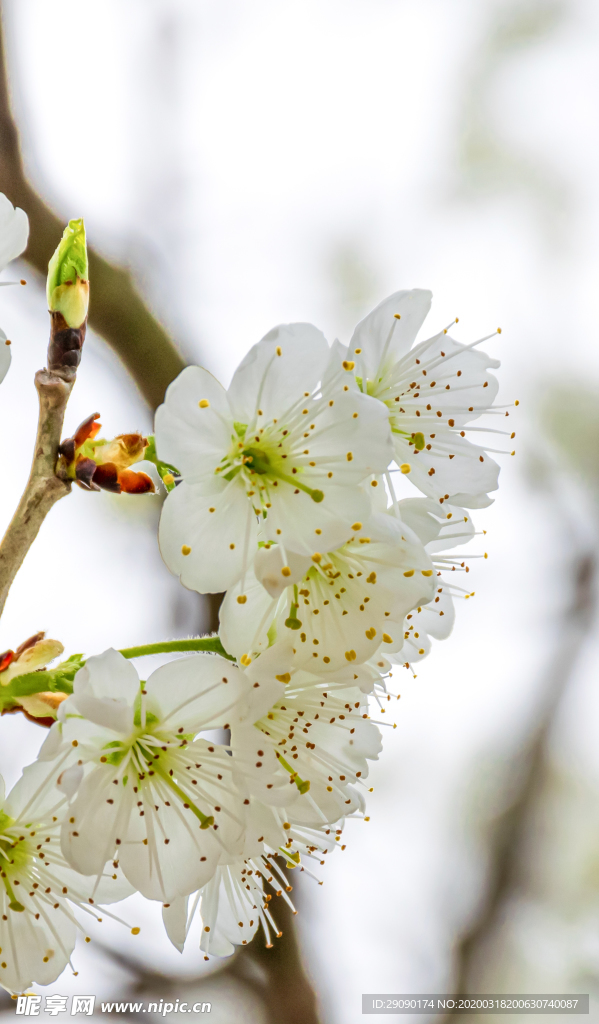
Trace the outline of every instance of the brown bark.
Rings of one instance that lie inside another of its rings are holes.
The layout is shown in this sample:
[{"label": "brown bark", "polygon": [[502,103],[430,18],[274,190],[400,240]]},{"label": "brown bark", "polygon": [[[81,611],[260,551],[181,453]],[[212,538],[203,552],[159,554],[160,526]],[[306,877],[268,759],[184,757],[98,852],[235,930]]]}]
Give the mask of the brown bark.
[{"label": "brown bark", "polygon": [[0,617],[12,583],[47,514],[56,502],[70,492],[71,484],[56,475],[55,470],[65,410],[75,379],[66,381],[57,373],[41,370],[34,376],[40,404],[38,426],[31,472],[19,504],[0,546]]},{"label": "brown bark", "polygon": [[[91,328],[104,338],[121,359],[148,404],[154,409],[161,403],[167,386],[185,368],[186,362],[165,330],[145,306],[134,286],[128,269],[113,266],[88,247],[89,273],[92,289],[88,321]],[[318,1024],[316,997],[303,967],[291,912],[282,899],[277,909],[277,920],[283,934],[270,950],[264,948],[263,937],[260,933],[251,945],[243,948],[224,970],[237,977],[262,998],[272,1024]],[[20,206],[29,216],[30,236],[24,259],[45,278],[49,261],[62,235],[63,223],[45,204],[25,176],[17,129],[11,111],[2,29],[0,18],[0,188],[16,206]],[[67,492],[70,486],[53,475],[57,452],[53,448],[52,476],[29,492],[31,478],[15,518],[21,514],[23,502],[37,504],[28,538],[10,540],[11,556],[5,564],[11,581],[50,506]],[[212,630],[218,630],[218,609],[223,595],[209,595]],[[252,976],[251,964],[256,965],[263,982]],[[52,444],[58,446],[60,439],[55,423]],[[42,382],[39,373],[36,379],[38,391]],[[2,568],[2,553],[0,549],[0,587]],[[3,606],[0,588],[0,614]],[[35,459],[32,475],[37,472]]]}]

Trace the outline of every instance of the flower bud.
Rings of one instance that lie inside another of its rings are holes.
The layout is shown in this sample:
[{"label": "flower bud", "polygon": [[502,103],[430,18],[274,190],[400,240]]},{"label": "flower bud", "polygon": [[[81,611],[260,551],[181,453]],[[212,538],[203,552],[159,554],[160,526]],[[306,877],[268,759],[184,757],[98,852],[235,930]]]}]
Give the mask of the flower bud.
[{"label": "flower bud", "polygon": [[56,250],[50,261],[47,282],[47,292],[48,308],[51,313],[60,313],[69,327],[75,329],[81,328],[87,317],[89,300],[88,261],[87,254],[85,230],[83,218],[70,221]]}]

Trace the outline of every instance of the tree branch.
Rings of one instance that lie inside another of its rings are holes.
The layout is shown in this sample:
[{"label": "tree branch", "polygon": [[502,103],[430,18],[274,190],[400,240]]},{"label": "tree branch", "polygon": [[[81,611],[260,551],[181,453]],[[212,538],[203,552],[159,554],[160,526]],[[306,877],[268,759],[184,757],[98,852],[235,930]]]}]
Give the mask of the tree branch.
[{"label": "tree branch", "polygon": [[[555,649],[545,674],[547,683],[542,706],[538,713],[538,723],[524,750],[524,767],[519,790],[512,804],[497,822],[491,852],[486,895],[476,919],[461,938],[456,951],[456,962],[454,992],[460,995],[467,994],[474,980],[474,992],[479,991],[473,977],[481,950],[499,925],[506,901],[517,885],[530,822],[541,790],[549,755],[548,749],[552,728],[593,622],[596,603],[597,563],[592,551],[575,557],[572,566],[570,602],[564,613]],[[461,1015],[446,1018],[457,1024]]]},{"label": "tree branch", "polygon": [[7,596],[14,579],[46,516],[55,503],[71,491],[71,483],[56,476],[55,470],[66,406],[75,380],[66,381],[58,374],[44,369],[36,373],[35,384],[39,397],[39,413],[37,434],[31,471],[22,498],[0,545],[0,617],[3,611]]},{"label": "tree branch", "polygon": [[[104,338],[122,360],[149,405],[155,409],[162,401],[166,387],[183,369],[186,362],[164,329],[146,308],[126,269],[113,266],[91,249],[88,254],[90,278],[94,284],[89,316],[89,325]],[[62,235],[63,224],[38,196],[26,178],[23,166],[18,133],[11,111],[2,28],[0,23],[0,188],[15,205],[19,206],[27,213],[30,223],[30,238],[24,258],[37,271],[45,277],[49,261]]]},{"label": "tree branch", "polygon": [[[89,326],[101,335],[121,359],[150,407],[154,409],[161,403],[167,386],[185,368],[186,362],[165,330],[146,308],[126,269],[113,266],[90,248],[88,252],[92,296],[89,313]],[[50,376],[42,382],[39,373],[36,382],[40,395],[40,422],[32,472],[21,502],[0,549],[0,615],[11,583],[46,514],[55,502],[69,491],[70,486],[53,475],[67,394],[61,412],[58,401],[47,421],[45,407],[50,398]],[[273,1024],[319,1024],[315,995],[304,969],[291,913],[282,901],[276,912],[284,935],[267,951],[259,939],[240,951],[226,971],[244,981],[255,993],[258,984],[242,966],[246,958],[258,964],[265,974],[266,981],[261,994]],[[25,176],[17,129],[11,110],[2,28],[0,17],[0,190],[28,214],[30,225],[30,239],[24,258],[37,271],[45,276],[48,263],[62,234],[63,225],[35,191]],[[207,595],[211,611],[211,631],[218,630],[218,608],[223,595]],[[48,449],[38,442],[42,434]],[[38,455],[41,447],[48,455]]]}]

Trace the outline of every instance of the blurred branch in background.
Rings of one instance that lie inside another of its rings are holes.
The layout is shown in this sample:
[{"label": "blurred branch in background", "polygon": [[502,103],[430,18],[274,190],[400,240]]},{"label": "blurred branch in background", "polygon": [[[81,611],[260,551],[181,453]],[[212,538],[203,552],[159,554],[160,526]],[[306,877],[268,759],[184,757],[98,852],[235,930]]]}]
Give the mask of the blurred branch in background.
[{"label": "blurred branch in background", "polygon": [[477,981],[477,974],[483,963],[489,944],[504,921],[508,905],[521,885],[524,862],[527,858],[531,824],[535,817],[537,805],[545,786],[545,777],[550,765],[549,748],[552,729],[593,623],[596,606],[597,564],[594,552],[588,550],[573,558],[570,573],[570,602],[564,613],[555,647],[545,674],[545,690],[542,704],[537,713],[538,724],[529,738],[521,757],[517,758],[518,776],[517,796],[505,813],[496,821],[492,836],[485,896],[478,917],[461,939],[456,951],[454,991],[460,994],[486,991]]},{"label": "blurred branch in background", "polygon": [[[515,795],[506,811],[496,820],[491,837],[485,894],[477,917],[459,942],[455,956],[455,993],[499,992],[511,969],[509,963],[500,963],[501,931],[514,922],[517,904],[534,899],[535,879],[539,876],[538,849],[560,841],[554,830],[550,838],[542,824],[556,802],[555,787],[564,791],[567,786],[557,777],[552,746],[556,726],[596,622],[598,581],[597,545],[599,534],[599,394],[564,382],[546,389],[539,408],[534,458],[528,460],[536,482],[545,488],[546,507],[552,509],[569,551],[568,566],[561,574],[565,579],[566,605],[556,629],[553,649],[544,674],[543,697],[535,717],[537,722],[513,768],[507,787]],[[549,859],[560,860],[556,850],[550,850]],[[567,889],[566,879],[560,879],[563,889]],[[575,911],[570,899],[570,913]]]},{"label": "blurred branch in background", "polygon": [[265,1024],[319,1024],[315,993],[301,967],[301,959],[293,921],[293,914],[284,900],[280,898],[276,907],[276,922],[283,934],[270,950],[265,947],[261,930],[250,945],[240,949],[218,969],[189,978],[173,977],[150,970],[133,957],[128,957],[101,944],[96,944],[104,955],[127,969],[131,977],[131,986],[126,995],[127,999],[134,1000],[142,996],[147,1000],[156,998],[171,999],[175,995],[177,999],[192,1001],[209,1001],[222,1012],[221,1004],[223,995],[235,1005],[230,1005],[231,1023],[239,1024],[241,1011],[248,1024],[253,1024],[256,1017]]},{"label": "blurred branch in background", "polygon": [[[89,318],[90,327],[102,336],[120,357],[149,405],[154,409],[161,403],[166,388],[185,366],[185,360],[163,328],[147,309],[137,292],[127,270],[111,265],[90,248],[89,253],[90,278],[94,281]],[[30,236],[25,258],[33,268],[45,277],[49,260],[62,234],[63,223],[45,204],[29,183],[25,175],[20,148],[18,132],[11,112],[3,35],[0,24],[0,190],[8,196],[13,204],[25,210],[30,220]]]},{"label": "blurred branch in background", "polygon": [[[162,401],[166,387],[187,364],[166,331],[149,311],[135,289],[129,271],[110,264],[89,248],[89,274],[93,283],[89,317],[90,327],[101,335],[120,357],[150,407],[155,409]],[[318,1024],[315,995],[303,966],[292,914],[282,899],[276,915],[282,935],[271,949],[265,949],[262,934],[209,977],[236,984],[264,1006],[269,1024]],[[0,21],[0,190],[27,213],[30,223],[30,236],[25,258],[33,268],[45,277],[49,260],[62,234],[63,223],[45,204],[26,179],[20,148],[18,131],[11,111],[3,35]],[[218,609],[223,595],[207,595],[210,614],[209,631],[218,630]],[[147,973],[132,960],[127,964],[137,977],[138,992],[150,986]],[[181,985],[180,979],[159,976],[162,985]],[[200,984],[205,985],[208,980],[204,975]],[[152,986],[158,980],[152,976]]]}]

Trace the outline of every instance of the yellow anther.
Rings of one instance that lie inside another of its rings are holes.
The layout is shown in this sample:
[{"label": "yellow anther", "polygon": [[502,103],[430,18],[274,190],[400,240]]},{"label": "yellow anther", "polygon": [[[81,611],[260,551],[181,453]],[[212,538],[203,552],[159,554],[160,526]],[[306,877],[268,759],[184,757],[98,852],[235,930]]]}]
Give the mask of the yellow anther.
[{"label": "yellow anther", "polygon": [[371,640],[372,638],[373,640],[376,635],[376,628],[372,627],[368,629],[365,632],[366,637]]},{"label": "yellow anther", "polygon": [[172,474],[168,473],[163,476],[163,481],[166,486],[170,486],[175,483],[174,477]]},{"label": "yellow anther", "polygon": [[429,577],[433,575],[433,571],[434,570],[431,569],[427,570],[421,570],[421,574],[426,577]]},{"label": "yellow anther", "polygon": [[316,552],[312,555],[312,559],[315,563],[319,563],[322,559],[322,555],[320,553]]},{"label": "yellow anther", "polygon": [[362,350],[361,348],[357,348],[354,350],[355,354],[361,354]]},{"label": "yellow anther", "polygon": [[514,404],[515,406],[519,406],[520,403],[519,400],[515,400]]},{"label": "yellow anther", "polygon": [[497,334],[501,334],[502,333],[502,329],[501,328],[497,328]]},{"label": "yellow anther", "polygon": [[191,552],[191,547],[187,545],[182,545],[181,549],[181,553],[185,556],[188,556]]},{"label": "yellow anther", "polygon": [[140,932],[140,927],[135,927],[131,929],[131,934],[134,935],[138,935]]},{"label": "yellow anther", "polygon": [[384,633],[383,634],[382,638],[384,643],[390,644],[393,643],[392,637],[388,635],[390,634]]},{"label": "yellow anther", "polygon": [[281,570],[281,574],[285,577],[289,577],[291,574],[291,568],[288,566],[284,566]]},{"label": "yellow anther", "polygon": [[276,675],[276,679],[282,683],[286,684],[290,682],[291,677],[290,673],[285,673],[281,675]]},{"label": "yellow anther", "polygon": [[421,655],[425,653],[425,650],[422,648],[420,648],[418,652]]},{"label": "yellow anther", "polygon": [[400,318],[401,320],[401,315],[399,314],[394,314],[394,318],[399,320]]},{"label": "yellow anther", "polygon": [[362,527],[362,523],[360,522],[355,522],[352,526],[352,530],[357,531],[361,529]]},{"label": "yellow anther", "polygon": [[353,454],[352,452],[348,452],[346,456],[347,461],[350,462],[353,460]]},{"label": "yellow anther", "polygon": [[366,580],[367,583],[371,584],[375,584],[377,579],[376,572],[372,571],[369,575]]},{"label": "yellow anther", "polygon": [[355,366],[355,362],[350,360],[344,360],[342,364],[343,368],[347,371],[349,371],[353,370]]},{"label": "yellow anther", "polygon": [[404,577],[412,577],[414,574],[415,570],[413,569],[409,570],[408,570],[403,573]]},{"label": "yellow anther", "polygon": [[486,551],[484,554],[484,558],[486,559],[488,558],[488,554]]},{"label": "yellow anther", "polygon": [[351,662],[355,660],[357,656],[355,651],[353,649],[345,652],[345,657],[348,662]]},{"label": "yellow anther", "polygon": [[291,829],[291,825],[289,822],[285,822],[283,823],[283,827],[286,831],[287,830]]},{"label": "yellow anther", "polygon": [[206,399],[203,399],[198,402],[199,408],[204,409],[209,407],[210,406],[210,402]]},{"label": "yellow anther", "polygon": [[237,603],[241,605],[245,604],[247,601],[247,596],[245,595],[239,595],[237,598]]},{"label": "yellow anther", "polygon": [[400,467],[400,470],[402,474],[408,474],[411,470],[411,465],[407,463],[403,463]]},{"label": "yellow anther", "polygon": [[276,351],[277,356],[281,356],[282,355],[282,351],[281,347],[277,346]]},{"label": "yellow anther", "polygon": [[240,663],[246,667],[250,665],[252,661],[251,657],[247,654],[243,654],[240,659]]}]

